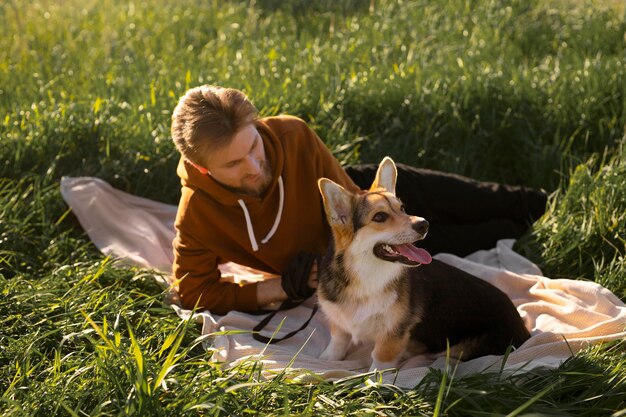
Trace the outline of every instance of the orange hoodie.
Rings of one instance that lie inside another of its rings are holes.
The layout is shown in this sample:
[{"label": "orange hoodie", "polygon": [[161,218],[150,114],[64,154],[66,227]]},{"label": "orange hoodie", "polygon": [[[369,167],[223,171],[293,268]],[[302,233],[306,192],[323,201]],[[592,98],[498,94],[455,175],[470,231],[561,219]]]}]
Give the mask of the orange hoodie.
[{"label": "orange hoodie", "polygon": [[317,135],[300,119],[290,116],[279,116],[257,120],[256,126],[263,140],[265,151],[273,172],[273,179],[264,196],[258,197],[240,195],[228,190],[207,175],[201,173],[181,157],[177,172],[181,179],[182,193],[177,212],[173,270],[175,277],[180,280],[178,293],[184,308],[193,308],[197,302],[200,309],[207,309],[216,314],[224,314],[231,310],[250,311],[259,309],[256,296],[257,284],[242,285],[221,281],[218,264],[230,261],[274,274],[280,274],[294,256],[301,251],[323,253],[331,233],[326,221],[317,182],[320,177],[329,178],[353,191],[358,189]]}]

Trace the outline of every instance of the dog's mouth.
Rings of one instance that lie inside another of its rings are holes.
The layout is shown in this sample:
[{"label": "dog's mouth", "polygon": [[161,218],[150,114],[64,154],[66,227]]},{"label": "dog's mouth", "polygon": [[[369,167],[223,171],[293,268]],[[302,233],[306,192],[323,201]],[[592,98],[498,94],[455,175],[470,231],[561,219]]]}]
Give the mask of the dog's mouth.
[{"label": "dog's mouth", "polygon": [[396,245],[382,243],[375,245],[374,250],[375,256],[386,261],[395,262],[399,262],[411,266],[417,266],[423,264],[427,264],[431,263],[432,259],[431,255],[426,250],[417,247],[409,243]]}]

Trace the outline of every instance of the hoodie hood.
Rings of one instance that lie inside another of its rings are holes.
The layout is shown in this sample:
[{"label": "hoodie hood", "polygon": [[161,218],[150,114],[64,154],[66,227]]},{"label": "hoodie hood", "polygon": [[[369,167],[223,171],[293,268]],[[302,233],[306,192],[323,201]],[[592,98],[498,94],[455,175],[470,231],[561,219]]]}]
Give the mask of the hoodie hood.
[{"label": "hoodie hood", "polygon": [[282,174],[284,163],[284,152],[278,139],[264,121],[260,120],[255,123],[263,142],[265,154],[272,171],[272,179],[265,192],[262,196],[258,197],[238,194],[225,187],[213,179],[210,175],[202,173],[182,157],[179,163],[177,171],[183,186],[196,190],[199,190],[220,205],[227,206],[239,206],[243,212],[249,239],[253,251],[258,251],[259,247],[252,223],[252,216],[257,212],[265,210],[265,206],[278,199],[279,203],[274,222],[268,234],[261,240],[261,244],[265,244],[274,234],[280,223],[285,199]]},{"label": "hoodie hood", "polygon": [[259,132],[263,142],[266,157],[269,162],[272,172],[272,179],[265,193],[260,197],[237,194],[216,181],[209,175],[203,174],[184,158],[181,158],[177,169],[177,174],[181,179],[181,183],[184,187],[188,187],[195,190],[199,190],[205,193],[221,205],[230,206],[240,206],[239,200],[243,200],[246,205],[252,209],[257,206],[262,205],[264,201],[278,196],[278,180],[283,171],[284,163],[284,153],[281,143],[263,120],[256,120],[255,126]]}]

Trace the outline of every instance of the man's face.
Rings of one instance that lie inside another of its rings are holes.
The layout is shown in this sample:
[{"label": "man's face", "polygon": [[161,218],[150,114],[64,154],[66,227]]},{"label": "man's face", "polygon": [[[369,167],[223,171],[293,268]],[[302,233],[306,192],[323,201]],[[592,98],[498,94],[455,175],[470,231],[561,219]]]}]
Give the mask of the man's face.
[{"label": "man's face", "polygon": [[229,145],[221,149],[214,151],[209,155],[206,168],[213,179],[234,191],[246,195],[261,196],[272,180],[271,169],[266,157],[262,138],[253,124],[249,124],[236,133]]}]

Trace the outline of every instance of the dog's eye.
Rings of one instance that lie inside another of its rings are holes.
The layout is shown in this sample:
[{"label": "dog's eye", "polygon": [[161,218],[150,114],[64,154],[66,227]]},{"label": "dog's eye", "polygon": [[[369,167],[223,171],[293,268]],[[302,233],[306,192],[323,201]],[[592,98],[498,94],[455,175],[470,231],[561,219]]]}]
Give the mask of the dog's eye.
[{"label": "dog's eye", "polygon": [[377,222],[381,223],[386,221],[389,216],[387,213],[383,212],[378,212],[373,216],[372,220],[375,222]]},{"label": "dog's eye", "polygon": [[401,205],[400,210],[404,213],[406,213],[405,206],[403,205]]}]

